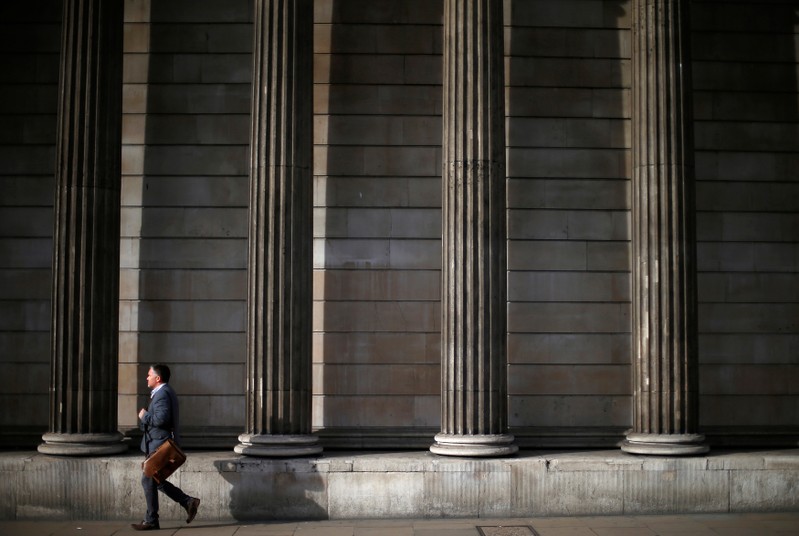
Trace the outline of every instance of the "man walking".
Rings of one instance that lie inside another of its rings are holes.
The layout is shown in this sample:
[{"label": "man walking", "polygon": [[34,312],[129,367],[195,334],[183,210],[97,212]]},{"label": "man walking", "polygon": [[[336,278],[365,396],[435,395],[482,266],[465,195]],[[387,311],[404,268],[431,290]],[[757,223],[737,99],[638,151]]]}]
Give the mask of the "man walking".
[{"label": "man walking", "polygon": [[[147,384],[151,391],[151,401],[147,409],[141,409],[138,415],[144,434],[141,444],[141,449],[147,457],[171,437],[180,446],[178,399],[175,392],[168,384],[171,375],[169,367],[163,364],[154,364],[148,369]],[[188,513],[186,522],[190,523],[196,515],[201,499],[188,496],[179,488],[165,480],[158,484],[152,479],[142,474],[141,480],[147,506],[145,519],[140,523],[131,525],[134,530],[160,530],[159,515],[158,491],[162,492],[172,500],[180,504]]]}]

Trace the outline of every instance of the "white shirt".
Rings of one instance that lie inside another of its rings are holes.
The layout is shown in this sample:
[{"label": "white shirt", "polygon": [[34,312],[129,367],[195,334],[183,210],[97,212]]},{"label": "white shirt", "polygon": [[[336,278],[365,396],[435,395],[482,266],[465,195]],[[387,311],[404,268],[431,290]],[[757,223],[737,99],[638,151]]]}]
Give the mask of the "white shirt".
[{"label": "white shirt", "polygon": [[167,383],[162,383],[157,386],[151,391],[150,398],[152,399],[155,393],[163,387]]}]

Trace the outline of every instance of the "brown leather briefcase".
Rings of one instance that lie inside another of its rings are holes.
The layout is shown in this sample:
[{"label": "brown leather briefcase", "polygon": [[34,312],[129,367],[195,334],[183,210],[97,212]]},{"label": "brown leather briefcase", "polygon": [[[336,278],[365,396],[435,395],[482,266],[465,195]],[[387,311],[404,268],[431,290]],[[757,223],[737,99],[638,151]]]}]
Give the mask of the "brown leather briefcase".
[{"label": "brown leather briefcase", "polygon": [[164,481],[171,475],[185,462],[186,458],[184,453],[173,439],[168,439],[158,449],[145,459],[142,465],[142,468],[145,475],[152,478],[159,484]]}]

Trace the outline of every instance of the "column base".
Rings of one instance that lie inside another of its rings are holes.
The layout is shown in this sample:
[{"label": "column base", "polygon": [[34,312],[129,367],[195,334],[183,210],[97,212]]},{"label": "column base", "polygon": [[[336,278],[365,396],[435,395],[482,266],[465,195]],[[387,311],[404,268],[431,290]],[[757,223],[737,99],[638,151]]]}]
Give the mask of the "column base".
[{"label": "column base", "polygon": [[319,443],[317,437],[310,435],[280,435],[258,434],[241,434],[238,438],[240,443],[233,448],[235,452],[246,456],[261,457],[294,457],[315,455],[321,453],[323,449]]},{"label": "column base", "polygon": [[436,443],[428,448],[432,453],[440,455],[451,456],[478,457],[500,457],[515,454],[519,447],[513,444],[514,436],[509,434],[483,435],[464,435],[439,433],[434,437]]},{"label": "column base", "polygon": [[705,442],[705,436],[701,434],[663,434],[629,433],[621,446],[622,451],[634,454],[671,456],[686,456],[703,454],[709,451],[709,447]]},{"label": "column base", "polygon": [[62,456],[97,456],[118,454],[128,451],[128,444],[123,442],[124,436],[118,433],[88,433],[84,434],[74,433],[47,433],[42,436],[44,443],[38,446],[38,452],[49,455]]}]

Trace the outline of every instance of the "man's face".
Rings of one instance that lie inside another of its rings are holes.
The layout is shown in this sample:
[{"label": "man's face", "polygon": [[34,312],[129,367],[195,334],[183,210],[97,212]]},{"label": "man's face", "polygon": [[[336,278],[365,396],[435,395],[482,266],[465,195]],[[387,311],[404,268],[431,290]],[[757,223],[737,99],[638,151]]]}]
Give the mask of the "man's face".
[{"label": "man's face", "polygon": [[148,372],[147,378],[147,384],[148,388],[154,388],[159,384],[161,380],[160,376],[156,374],[151,367]]}]

